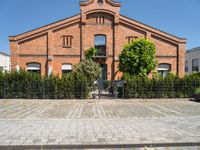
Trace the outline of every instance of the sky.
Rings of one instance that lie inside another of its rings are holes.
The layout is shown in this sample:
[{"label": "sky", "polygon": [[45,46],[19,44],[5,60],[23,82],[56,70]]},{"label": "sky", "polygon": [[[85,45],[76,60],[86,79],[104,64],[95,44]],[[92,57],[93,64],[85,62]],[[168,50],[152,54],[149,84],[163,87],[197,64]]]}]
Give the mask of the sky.
[{"label": "sky", "polygon": [[[182,38],[187,38],[187,49],[190,49],[194,47],[200,46],[200,0],[121,0],[121,14],[138,21],[158,29],[169,33]],[[42,26],[80,13],[79,0],[0,0],[0,51],[3,52],[10,53],[8,36],[12,36],[34,29]]]}]

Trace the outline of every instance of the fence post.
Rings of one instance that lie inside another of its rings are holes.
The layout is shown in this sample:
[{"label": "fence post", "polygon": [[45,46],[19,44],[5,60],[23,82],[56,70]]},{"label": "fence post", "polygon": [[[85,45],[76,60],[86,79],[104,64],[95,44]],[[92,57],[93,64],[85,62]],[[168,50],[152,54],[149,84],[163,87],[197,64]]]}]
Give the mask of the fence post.
[{"label": "fence post", "polygon": [[6,98],[6,84],[4,79],[3,88],[3,96],[5,100]]},{"label": "fence post", "polygon": [[195,86],[193,96],[195,94],[196,90],[196,79],[195,81]]},{"label": "fence post", "polygon": [[42,89],[42,96],[44,100],[45,98],[45,93],[44,82],[42,83],[42,87],[43,91]]},{"label": "fence post", "polygon": [[122,96],[124,100],[125,98],[125,81],[123,79],[123,89],[122,93],[123,91],[123,96]]},{"label": "fence post", "polygon": [[83,99],[83,80],[81,80],[81,99]]}]

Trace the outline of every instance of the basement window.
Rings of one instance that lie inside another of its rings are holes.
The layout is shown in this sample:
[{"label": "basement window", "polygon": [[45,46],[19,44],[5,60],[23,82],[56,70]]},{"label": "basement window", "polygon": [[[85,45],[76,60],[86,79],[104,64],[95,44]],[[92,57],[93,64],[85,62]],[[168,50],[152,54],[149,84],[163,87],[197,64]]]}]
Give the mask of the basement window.
[{"label": "basement window", "polygon": [[70,35],[65,35],[67,36],[62,36],[63,40],[63,48],[71,48],[72,46],[72,41],[73,37]]}]

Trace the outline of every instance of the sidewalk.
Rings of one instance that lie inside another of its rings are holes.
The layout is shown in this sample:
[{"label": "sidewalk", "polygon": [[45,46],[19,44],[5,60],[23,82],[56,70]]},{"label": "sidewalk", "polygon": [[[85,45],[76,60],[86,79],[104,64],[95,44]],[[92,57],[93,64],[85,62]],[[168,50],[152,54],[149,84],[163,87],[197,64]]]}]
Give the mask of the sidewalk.
[{"label": "sidewalk", "polygon": [[[150,118],[144,117],[126,117],[122,118],[123,113],[122,111],[119,118],[114,117],[102,118],[89,117],[85,118],[72,118],[50,119],[24,118],[0,118],[0,148],[7,148],[3,146],[14,146],[18,145],[31,146],[35,146],[38,148],[42,145],[47,147],[57,146],[57,148],[68,148],[73,147],[80,148],[84,145],[90,147],[102,148],[106,146],[109,148],[116,148],[121,146],[126,147],[133,148],[133,147],[156,146],[168,147],[169,145],[174,146],[200,146],[200,116],[185,116],[186,114],[179,116],[175,115],[167,116],[156,116]],[[163,107],[163,112],[160,108],[159,111],[154,108],[154,112],[167,114],[167,107]],[[145,105],[146,114],[147,113],[151,112],[153,108]],[[181,113],[171,107],[169,115],[171,114],[173,109],[174,114]],[[188,103],[189,112],[191,113],[193,104]],[[116,107],[117,103],[123,103],[114,101],[112,107]],[[92,109],[92,108],[83,107],[88,111]],[[199,103],[195,103],[194,108],[199,105]],[[100,111],[100,110],[95,110],[97,115]],[[122,102],[127,105],[131,102]],[[83,115],[83,110],[78,112]],[[126,113],[131,112],[131,110],[126,110]],[[180,101],[180,105],[175,107],[182,107]],[[118,115],[113,113],[113,117]],[[0,110],[3,109],[1,104]],[[4,109],[1,113],[5,113]],[[184,103],[184,109],[185,107],[185,101]],[[37,108],[35,111],[39,111]],[[111,114],[110,110],[109,114]]]}]

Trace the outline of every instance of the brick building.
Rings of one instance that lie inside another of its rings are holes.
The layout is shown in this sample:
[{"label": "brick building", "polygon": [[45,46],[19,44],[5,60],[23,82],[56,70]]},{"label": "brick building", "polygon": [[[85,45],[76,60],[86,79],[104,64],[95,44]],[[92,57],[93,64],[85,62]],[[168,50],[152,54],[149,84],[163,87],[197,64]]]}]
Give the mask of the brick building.
[{"label": "brick building", "polygon": [[66,19],[20,34],[16,36],[9,36],[10,44],[12,69],[19,68],[25,68],[26,70],[39,72],[43,75],[50,73],[62,75],[62,73],[68,72],[72,69],[72,65],[80,62],[84,57],[84,51],[91,47],[96,47],[98,51],[94,59],[101,64],[102,70],[102,75],[104,79],[110,79],[117,78],[122,74],[117,73],[118,69],[119,58],[118,57],[124,45],[133,39],[138,38],[145,37],[153,41],[156,45],[156,56],[159,62],[159,66],[155,69],[164,75],[168,72],[174,73],[180,76],[184,76],[185,49],[186,39],[177,37],[149,26],[129,18],[120,14],[120,8],[121,6],[119,2],[115,2],[111,0],[89,0],[85,1],[81,1],[80,4],[81,13]]}]

